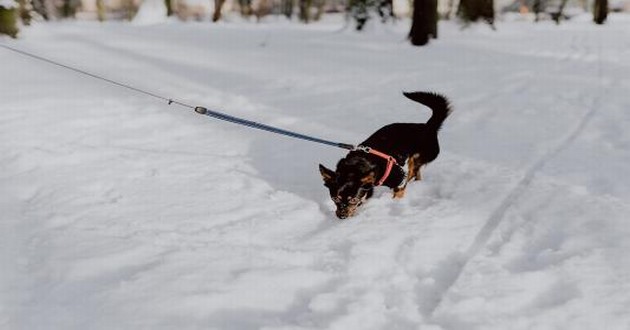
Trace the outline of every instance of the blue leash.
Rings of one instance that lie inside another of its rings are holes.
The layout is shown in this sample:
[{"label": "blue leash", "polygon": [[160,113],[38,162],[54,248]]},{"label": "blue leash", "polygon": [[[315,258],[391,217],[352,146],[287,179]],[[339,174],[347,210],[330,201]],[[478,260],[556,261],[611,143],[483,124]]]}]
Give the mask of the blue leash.
[{"label": "blue leash", "polygon": [[355,146],[350,144],[340,143],[322,139],[286,130],[260,123],[236,117],[219,112],[213,111],[201,106],[198,106],[193,109],[198,113],[213,118],[249,127],[295,138],[313,142],[337,147],[349,150],[355,150]]},{"label": "blue leash", "polygon": [[219,112],[210,110],[204,107],[198,106],[194,106],[178,101],[122,83],[79,69],[21,50],[2,44],[0,44],[1,47],[19,54],[51,64],[57,66],[88,76],[105,82],[162,100],[168,102],[168,105],[174,104],[191,109],[200,114],[213,118],[252,128],[258,129],[299,139],[349,150],[356,150],[355,146],[351,144],[340,143],[327,140],[298,133],[252,121],[236,117]]}]

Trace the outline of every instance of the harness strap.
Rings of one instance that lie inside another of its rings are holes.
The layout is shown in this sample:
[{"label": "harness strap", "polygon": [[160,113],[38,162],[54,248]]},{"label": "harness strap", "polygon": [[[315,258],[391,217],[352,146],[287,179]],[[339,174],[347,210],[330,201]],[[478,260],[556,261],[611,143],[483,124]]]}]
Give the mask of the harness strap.
[{"label": "harness strap", "polygon": [[360,145],[356,149],[360,151],[366,152],[387,160],[386,168],[384,173],[380,180],[378,181],[376,185],[379,186],[383,184],[389,176],[394,165],[398,165],[394,157],[374,149],[366,146]]}]

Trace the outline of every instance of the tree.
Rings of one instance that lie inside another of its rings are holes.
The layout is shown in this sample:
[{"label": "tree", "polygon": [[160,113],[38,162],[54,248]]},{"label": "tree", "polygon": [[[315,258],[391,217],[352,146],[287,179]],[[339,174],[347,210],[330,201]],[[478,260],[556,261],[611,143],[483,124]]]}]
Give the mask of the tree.
[{"label": "tree", "polygon": [[18,4],[18,10],[19,16],[21,20],[24,25],[28,26],[31,24],[32,16],[32,6],[29,1],[25,0],[17,0]]},{"label": "tree", "polygon": [[427,44],[431,38],[437,38],[437,24],[438,20],[437,5],[437,0],[414,0],[412,24],[408,37],[411,43],[416,46],[422,46]]},{"label": "tree", "polygon": [[102,22],[105,21],[105,12],[106,10],[104,0],[96,0],[97,17],[98,21]]},{"label": "tree", "polygon": [[216,21],[220,20],[222,13],[222,8],[225,2],[225,0],[215,0],[214,3],[214,11],[212,19],[213,22],[218,22]]},{"label": "tree", "polygon": [[374,12],[380,17],[382,22],[384,23],[394,18],[393,9],[393,4],[392,0],[349,0],[348,5],[348,15],[354,19],[356,24],[356,30],[361,31],[367,22],[371,19]]},{"label": "tree", "polygon": [[289,19],[291,19],[293,15],[294,5],[294,1],[292,0],[281,0],[281,10],[282,14],[286,16]]},{"label": "tree", "polygon": [[458,16],[467,24],[480,20],[484,20],[494,28],[494,5],[493,0],[461,0],[459,4],[458,11]]},{"label": "tree", "polygon": [[54,0],[32,0],[32,2],[33,10],[44,18],[44,20],[49,20],[54,18],[55,16],[55,7],[53,1]]},{"label": "tree", "polygon": [[19,31],[17,24],[17,10],[14,3],[8,1],[0,2],[0,35],[4,34],[8,35],[13,38],[16,38]]},{"label": "tree", "polygon": [[593,9],[594,21],[597,24],[602,24],[606,21],[608,12],[608,0],[595,0]]},{"label": "tree", "polygon": [[551,18],[557,23],[555,24],[559,24],[561,19],[564,17],[564,8],[565,8],[568,1],[569,0],[562,0],[556,12],[552,12],[551,14]]},{"label": "tree", "polygon": [[299,0],[299,19],[303,22],[308,24],[311,18],[310,15],[311,6],[312,4],[312,0]]},{"label": "tree", "polygon": [[167,16],[171,17],[174,13],[173,9],[173,5],[172,0],[165,0],[165,3],[167,11]]}]

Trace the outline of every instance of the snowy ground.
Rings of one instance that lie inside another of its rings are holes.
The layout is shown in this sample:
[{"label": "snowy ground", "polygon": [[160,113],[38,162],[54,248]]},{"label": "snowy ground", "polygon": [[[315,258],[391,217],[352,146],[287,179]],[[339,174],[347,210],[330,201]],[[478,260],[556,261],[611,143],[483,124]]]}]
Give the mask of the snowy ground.
[{"label": "snowy ground", "polygon": [[166,24],[146,26],[81,23],[42,24],[25,30],[21,40],[0,39],[4,43],[175,98],[289,129],[347,143],[358,143],[380,126],[393,122],[424,122],[430,113],[400,96],[401,90],[436,90],[451,97],[455,111],[441,131],[443,154],[424,171],[425,181],[410,186],[405,200],[392,200],[389,192],[381,189],[354,219],[338,222],[316,168],[319,161],[332,167],[344,151],[206,119],[191,112],[0,49],[0,171],[0,329],[259,329],[630,329],[630,175],[630,96],[630,18],[615,16],[601,28],[584,19],[558,25],[520,22],[500,23],[496,33],[482,26],[464,31],[446,22],[440,26],[441,39],[425,48],[411,48],[404,40],[407,23],[361,35],[340,30],[341,24],[297,25],[282,23]]}]

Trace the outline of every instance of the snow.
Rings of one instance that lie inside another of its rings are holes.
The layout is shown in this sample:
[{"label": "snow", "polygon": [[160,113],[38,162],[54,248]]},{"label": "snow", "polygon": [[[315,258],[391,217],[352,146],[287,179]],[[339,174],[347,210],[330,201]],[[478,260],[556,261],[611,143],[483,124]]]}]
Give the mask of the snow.
[{"label": "snow", "polygon": [[462,31],[452,23],[440,23],[440,39],[423,48],[410,47],[404,40],[408,21],[363,34],[339,30],[344,23],[333,21],[307,26],[271,20],[263,24],[172,23],[141,26],[119,23],[68,22],[37,25],[25,30],[21,39],[1,42],[178,100],[335,141],[358,143],[379,127],[392,122],[424,122],[430,112],[403,98],[399,91],[434,90],[448,95],[455,108],[441,132],[442,155],[424,171],[424,181],[410,185],[404,200],[392,200],[389,191],[379,190],[352,220],[337,221],[316,167],[319,162],[332,167],[344,151],[219,122],[172,105],[0,49],[3,106],[0,110],[0,329],[21,329],[630,329],[630,225],[629,128],[630,19],[613,14],[609,23],[599,27],[586,20],[553,23],[499,22],[496,33],[482,26]]},{"label": "snow", "polygon": [[0,7],[2,7],[6,9],[17,8],[17,4],[15,1],[11,0],[0,0]]},{"label": "snow", "polygon": [[164,23],[167,19],[167,9],[164,1],[158,0],[143,0],[137,12],[132,21],[133,24],[138,25],[149,25],[153,24]]}]

